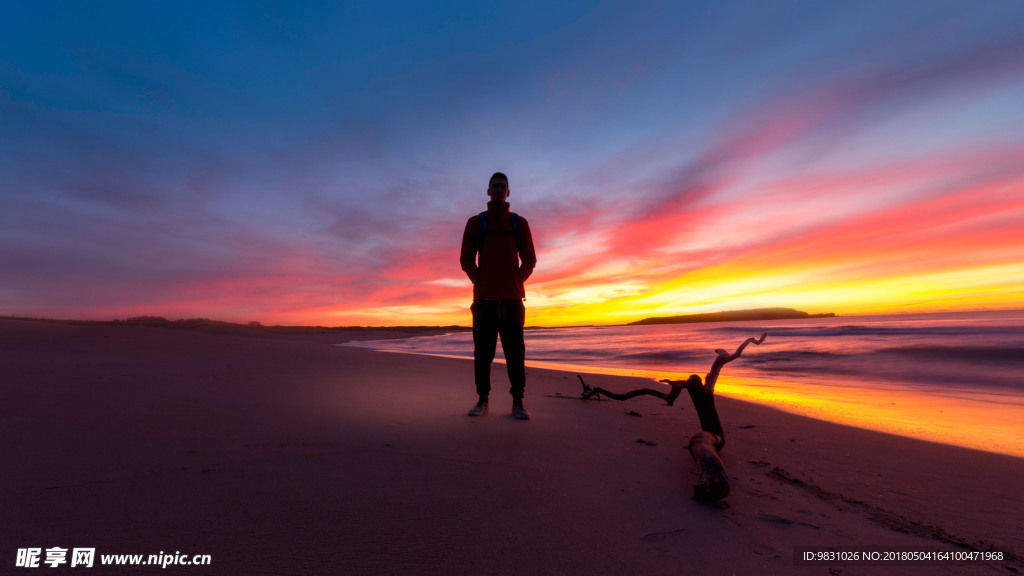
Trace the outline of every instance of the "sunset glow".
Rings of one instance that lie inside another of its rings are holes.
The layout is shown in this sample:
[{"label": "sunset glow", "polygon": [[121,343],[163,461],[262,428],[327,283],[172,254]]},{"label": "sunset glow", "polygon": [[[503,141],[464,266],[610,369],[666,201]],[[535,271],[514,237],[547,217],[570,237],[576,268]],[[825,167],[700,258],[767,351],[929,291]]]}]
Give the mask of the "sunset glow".
[{"label": "sunset glow", "polygon": [[427,9],[412,4],[397,10],[228,4],[214,10],[187,3],[159,16],[136,4],[101,13],[73,4],[51,14],[24,2],[0,27],[0,111],[3,115],[0,315],[109,319],[142,315],[320,325],[468,325],[471,285],[458,267],[459,245],[466,219],[485,208],[487,177],[498,169],[510,175],[511,207],[531,222],[539,263],[527,286],[527,324],[547,326],[622,323],[652,316],[777,306],[843,314],[1024,308],[1024,15],[1020,3],[930,3],[902,6],[870,2],[839,5],[772,4],[772,9],[721,3],[651,8],[623,4]]}]

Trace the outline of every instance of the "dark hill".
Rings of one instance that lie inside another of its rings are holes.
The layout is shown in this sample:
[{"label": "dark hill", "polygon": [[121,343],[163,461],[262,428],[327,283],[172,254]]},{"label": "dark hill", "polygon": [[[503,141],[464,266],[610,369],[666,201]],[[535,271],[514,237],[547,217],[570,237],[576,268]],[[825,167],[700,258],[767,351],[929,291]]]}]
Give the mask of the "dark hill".
[{"label": "dark hill", "polygon": [[830,317],[835,317],[834,313],[813,314],[789,308],[775,307],[744,310],[730,311],[663,317],[652,317],[630,323],[629,325],[642,325],[713,322],[795,319]]}]

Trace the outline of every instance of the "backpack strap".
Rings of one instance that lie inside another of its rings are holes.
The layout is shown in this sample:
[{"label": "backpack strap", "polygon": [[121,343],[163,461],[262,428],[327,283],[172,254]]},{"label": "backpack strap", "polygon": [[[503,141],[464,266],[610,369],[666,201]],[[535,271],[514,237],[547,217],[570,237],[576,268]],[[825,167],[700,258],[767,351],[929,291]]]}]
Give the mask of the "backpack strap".
[{"label": "backpack strap", "polygon": [[475,251],[479,251],[481,249],[487,229],[487,212],[485,211],[479,214],[478,219],[479,227],[475,242]]},{"label": "backpack strap", "polygon": [[520,250],[521,244],[520,219],[519,215],[515,213],[511,213],[511,218],[517,250]]}]

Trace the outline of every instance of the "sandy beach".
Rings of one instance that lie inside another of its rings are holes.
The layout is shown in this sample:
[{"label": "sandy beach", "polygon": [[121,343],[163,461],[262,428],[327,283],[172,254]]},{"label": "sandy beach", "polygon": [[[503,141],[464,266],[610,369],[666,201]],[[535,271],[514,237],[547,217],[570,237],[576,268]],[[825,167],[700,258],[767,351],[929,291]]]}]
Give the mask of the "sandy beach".
[{"label": "sandy beach", "polygon": [[[513,420],[503,367],[495,365],[491,415],[472,419],[464,413],[475,402],[470,361],[394,354],[333,345],[347,338],[367,338],[368,332],[305,334],[187,330],[127,325],[79,325],[0,319],[0,356],[3,360],[0,412],[0,543],[0,573],[34,573],[14,566],[19,548],[95,548],[97,574],[760,574],[1011,574],[1024,572],[1022,459],[886,435],[795,416],[754,404],[719,398],[719,409],[727,434],[724,456],[733,491],[721,506],[691,500],[694,465],[684,446],[699,423],[685,396],[673,408],[647,396],[624,402],[579,401],[579,384],[572,373],[529,369],[526,402],[533,420]],[[794,564],[794,548],[815,546],[854,550],[901,547],[908,550],[997,551],[1004,560],[906,565]],[[100,554],[210,555],[208,566],[100,566]],[[646,380],[588,375],[591,384],[622,391],[650,385]]]}]

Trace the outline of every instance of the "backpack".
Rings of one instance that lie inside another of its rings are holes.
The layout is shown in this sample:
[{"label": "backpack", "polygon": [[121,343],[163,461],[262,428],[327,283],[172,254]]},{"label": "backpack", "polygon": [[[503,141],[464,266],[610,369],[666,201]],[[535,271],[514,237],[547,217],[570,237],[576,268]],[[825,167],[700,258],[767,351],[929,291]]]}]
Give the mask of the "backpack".
[{"label": "backpack", "polygon": [[[479,227],[475,243],[475,250],[478,252],[482,246],[487,232],[487,212],[485,211],[478,215]],[[520,250],[521,244],[520,217],[515,213],[510,211],[511,220],[517,251]],[[509,234],[509,232],[501,231],[492,231],[491,234]]]}]

